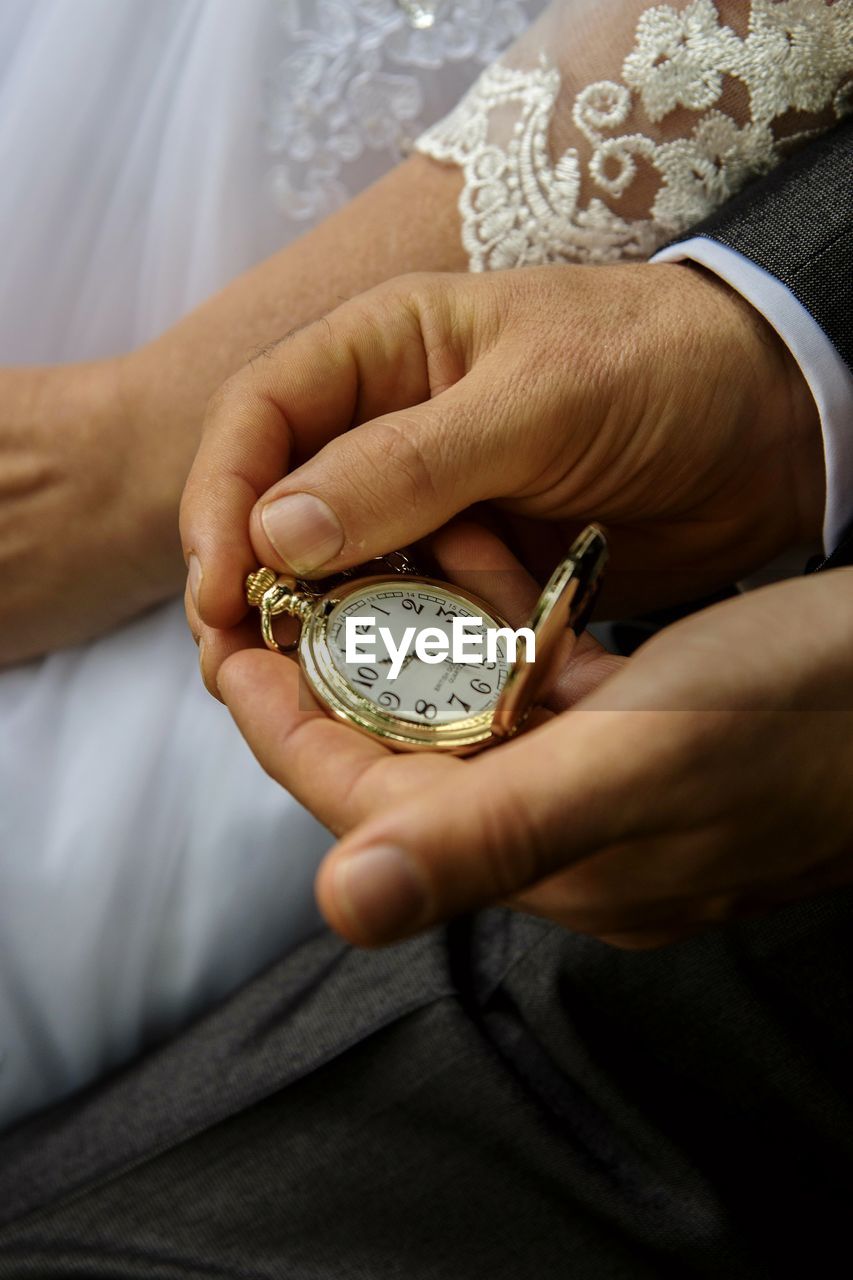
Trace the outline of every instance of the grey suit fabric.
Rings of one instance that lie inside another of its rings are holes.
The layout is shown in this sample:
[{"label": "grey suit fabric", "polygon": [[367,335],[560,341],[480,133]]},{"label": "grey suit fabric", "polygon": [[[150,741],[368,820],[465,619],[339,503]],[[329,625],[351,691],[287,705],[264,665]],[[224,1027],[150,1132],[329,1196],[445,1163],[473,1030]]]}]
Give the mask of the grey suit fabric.
[{"label": "grey suit fabric", "polygon": [[580,1280],[645,1280],[654,1277],[774,1277],[823,1273],[820,1260],[845,1243],[853,1183],[853,896],[833,893],[659,952],[622,952],[533,919],[493,910],[385,951],[358,954],[327,934],[301,947],[182,1037],[78,1100],[27,1124],[3,1143],[0,1167],[0,1278],[65,1276],[157,1280],[218,1276],[337,1280],[568,1276]]},{"label": "grey suit fabric", "polygon": [[[829,1258],[848,1256],[853,1167],[853,890],[829,893],[657,952],[623,952],[522,915],[490,910],[382,952],[355,952],[327,933],[302,946],[184,1034],[100,1085],[0,1139],[0,1280],[185,1280],[189,1277],[241,1277],[245,1280],[514,1280],[564,1276],[572,1280],[760,1280],[834,1273]],[[807,153],[734,205],[728,233],[735,246],[766,264],[783,254],[800,200],[811,219],[818,182],[835,183],[835,168]],[[835,237],[798,257],[789,275],[842,350],[848,322],[835,300],[839,244],[849,246],[849,218]],[[770,207],[790,191],[799,193],[781,222]],[[815,154],[849,143],[849,131],[839,130]],[[766,209],[762,232],[747,208]]]}]

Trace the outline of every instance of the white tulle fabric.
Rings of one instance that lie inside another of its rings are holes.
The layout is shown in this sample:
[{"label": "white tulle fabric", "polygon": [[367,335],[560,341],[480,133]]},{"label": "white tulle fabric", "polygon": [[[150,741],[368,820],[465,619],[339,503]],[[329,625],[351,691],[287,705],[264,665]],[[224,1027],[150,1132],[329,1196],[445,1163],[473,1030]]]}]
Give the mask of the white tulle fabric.
[{"label": "white tulle fabric", "polygon": [[[756,175],[773,167],[789,151],[850,111],[853,64],[853,2],[849,0],[753,0],[752,5],[693,0],[683,5],[592,4],[587,0],[557,0],[503,61],[487,69],[456,110],[417,139],[417,150],[463,169],[462,235],[472,271],[554,262],[600,262],[649,257],[662,243],[699,221]],[[606,75],[579,81],[579,72],[589,73],[598,64]]]},{"label": "white tulle fabric", "polygon": [[[152,337],[244,268],[266,255],[392,164],[402,146],[398,130],[429,124],[459,98],[494,52],[499,31],[511,38],[541,3],[455,4],[455,25],[416,28],[393,0],[359,0],[351,5],[260,0],[2,0],[0,24],[0,363],[51,362],[120,353]],[[196,653],[177,601],[93,643],[0,674],[0,1127],[85,1083],[189,1019],[319,926],[310,886],[329,835],[259,769],[223,708],[205,694],[197,674]],[[306,91],[314,105],[311,141],[296,106]]]},{"label": "white tulle fabric", "polygon": [[297,229],[305,219],[317,220],[345,202],[353,189],[376,177],[408,153],[426,125],[442,116],[474,78],[526,29],[546,0],[336,0],[275,0],[288,51],[269,78],[266,93],[267,145],[276,159],[269,176],[281,215]]}]

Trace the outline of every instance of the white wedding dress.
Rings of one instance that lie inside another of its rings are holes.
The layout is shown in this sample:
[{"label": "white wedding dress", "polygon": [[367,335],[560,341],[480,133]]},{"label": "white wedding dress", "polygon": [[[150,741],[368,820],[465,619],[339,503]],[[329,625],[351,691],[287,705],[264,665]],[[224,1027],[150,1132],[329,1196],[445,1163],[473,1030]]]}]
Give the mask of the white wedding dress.
[{"label": "white wedding dress", "polygon": [[[0,0],[0,363],[56,362],[121,353],[154,336],[242,270],[274,251],[392,166],[421,130],[442,115],[542,5],[522,0],[476,0],[432,28],[392,1],[294,0]],[[94,642],[0,673],[0,1127],[87,1082],[182,1024],[319,926],[312,891],[314,871],[331,838],[296,802],[262,773],[226,713],[203,689],[181,604],[178,600]]]},{"label": "white wedding dress", "polygon": [[[555,0],[497,68],[489,65],[546,6],[532,0],[0,0],[0,363],[62,361],[122,352],[154,336],[227,280],[339,206],[412,147],[464,171],[460,224],[472,270],[548,262],[642,258],[849,109],[853,0],[686,1],[673,6]],[[314,870],[330,838],[295,802],[262,774],[222,708],[203,692],[181,606],[177,601],[92,643],[0,674],[0,1127],[79,1086],[179,1026],[320,925],[310,894]],[[461,107],[439,120],[486,67]]]}]

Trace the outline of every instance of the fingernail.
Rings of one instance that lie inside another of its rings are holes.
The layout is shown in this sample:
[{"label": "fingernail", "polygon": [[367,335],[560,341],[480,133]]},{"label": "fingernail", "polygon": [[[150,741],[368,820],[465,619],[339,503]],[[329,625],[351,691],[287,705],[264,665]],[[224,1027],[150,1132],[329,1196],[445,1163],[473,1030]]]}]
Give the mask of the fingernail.
[{"label": "fingernail", "polygon": [[188,563],[188,583],[191,595],[196,611],[198,611],[198,599],[200,586],[202,578],[202,570],[200,562],[196,555],[193,553],[189,556]]},{"label": "fingernail", "polygon": [[339,906],[367,937],[374,939],[392,938],[412,927],[425,915],[427,898],[422,879],[408,855],[396,846],[378,845],[348,856],[339,863],[333,878]]},{"label": "fingernail", "polygon": [[203,638],[199,642],[198,662],[201,678],[205,688],[210,695],[218,700],[222,701],[218,688],[218,683],[210,683],[205,665],[205,642]]},{"label": "fingernail", "polygon": [[263,507],[261,515],[263,526],[269,539],[284,562],[298,573],[306,573],[320,568],[339,552],[344,542],[344,531],[336,515],[324,501],[312,494],[298,493],[271,502]]}]

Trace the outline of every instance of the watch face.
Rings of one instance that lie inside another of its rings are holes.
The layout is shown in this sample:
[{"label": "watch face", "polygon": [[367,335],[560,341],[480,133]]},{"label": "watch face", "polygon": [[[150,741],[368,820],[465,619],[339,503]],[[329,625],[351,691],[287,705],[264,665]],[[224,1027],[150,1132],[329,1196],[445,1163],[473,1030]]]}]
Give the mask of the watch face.
[{"label": "watch face", "polygon": [[[493,710],[508,670],[505,644],[496,646],[495,658],[489,662],[486,650],[486,632],[500,624],[456,592],[431,584],[404,586],[394,582],[377,584],[340,603],[329,618],[328,639],[332,660],[344,680],[379,708],[397,718],[421,724],[447,724],[476,717]],[[357,649],[362,656],[352,663],[346,660],[347,619],[372,617],[375,623],[357,627]],[[481,619],[465,627],[465,662],[453,662],[453,619]],[[426,655],[441,658],[446,644],[447,652],[441,661],[428,661],[417,653],[419,636]],[[479,651],[483,660],[475,660]]]},{"label": "watch face", "polygon": [[334,687],[344,703],[357,711],[369,708],[376,713],[378,727],[386,718],[427,729],[439,730],[481,718],[488,723],[509,670],[505,638],[493,636],[493,650],[490,654],[487,633],[506,625],[475,600],[454,589],[430,581],[398,579],[360,582],[329,609],[322,621],[322,645],[311,644],[315,669],[329,663],[335,669]]},{"label": "watch face", "polygon": [[[447,584],[417,575],[406,556],[398,553],[402,564],[387,563],[373,576],[344,581],[321,594],[320,583],[303,583],[263,565],[247,576],[246,601],[259,609],[263,642],[276,653],[297,649],[305,682],[324,709],[356,729],[374,736],[394,750],[438,749],[465,755],[516,734],[557,669],[566,662],[594,604],[607,556],[606,535],[598,525],[589,525],[579,534],[543,589],[527,626],[513,630],[481,600]],[[274,620],[287,616],[300,620],[299,640],[286,646],[273,629]]]}]

